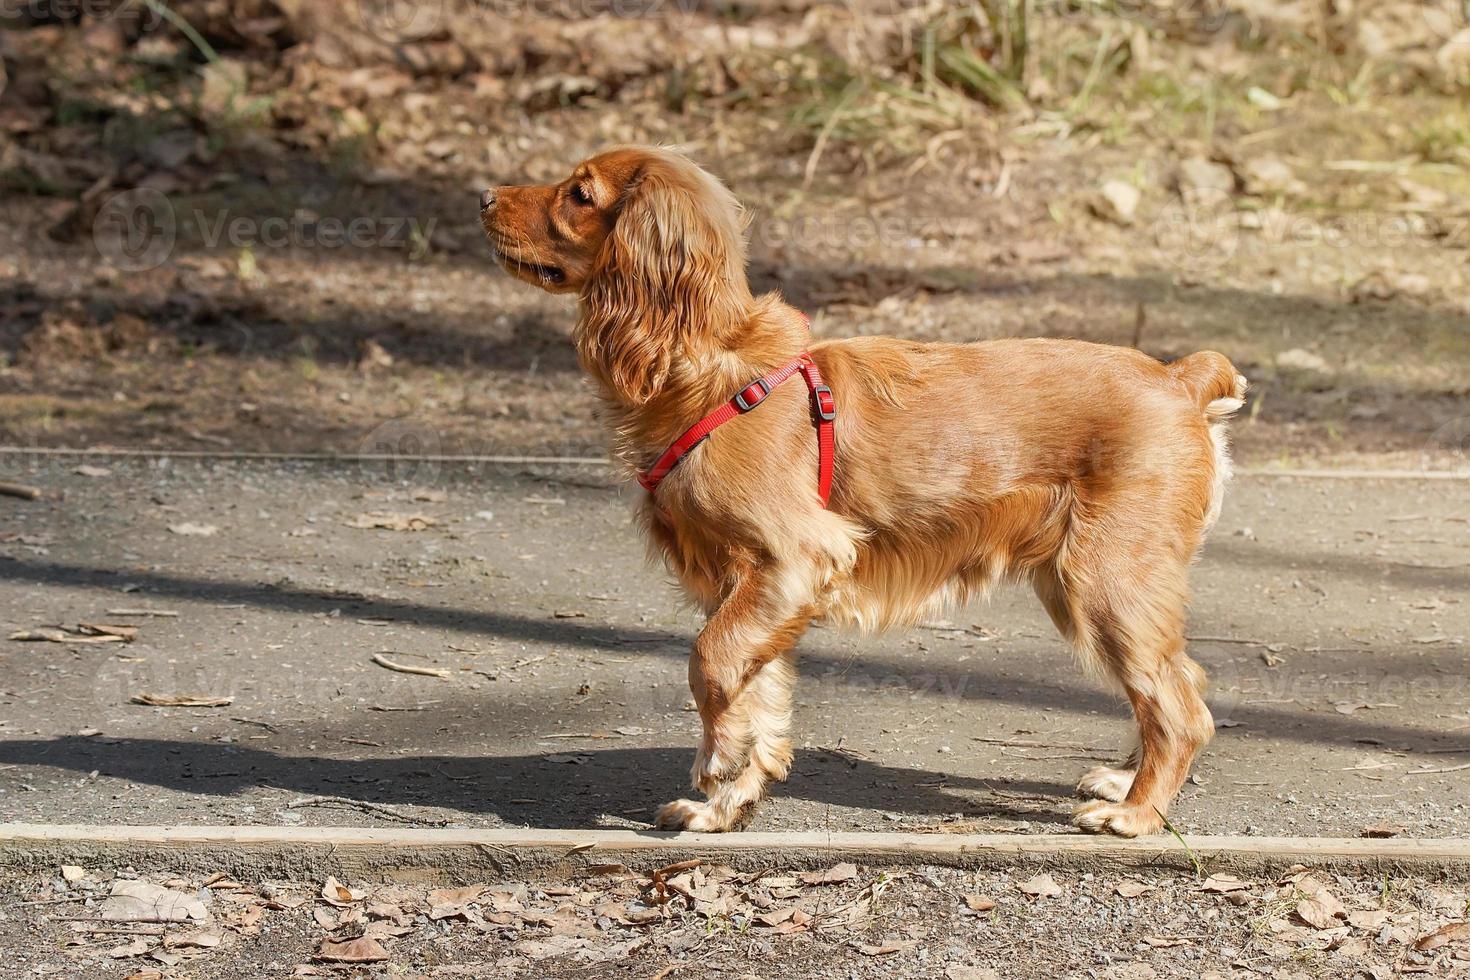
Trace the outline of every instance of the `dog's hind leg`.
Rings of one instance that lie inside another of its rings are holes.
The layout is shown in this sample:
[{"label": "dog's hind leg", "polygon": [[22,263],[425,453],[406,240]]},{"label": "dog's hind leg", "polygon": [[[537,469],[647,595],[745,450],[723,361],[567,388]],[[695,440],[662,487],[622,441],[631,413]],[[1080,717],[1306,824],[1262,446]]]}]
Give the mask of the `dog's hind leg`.
[{"label": "dog's hind leg", "polygon": [[1193,759],[1213,733],[1213,720],[1202,698],[1203,670],[1184,653],[1184,602],[1182,590],[1172,587],[1176,579],[1182,584],[1182,569],[1177,576],[1165,572],[1136,583],[1118,583],[1080,601],[1088,621],[1082,630],[1083,640],[1126,694],[1137,724],[1136,769],[1089,774],[1082,785],[1103,798],[1078,808],[1074,822],[1084,830],[1110,832],[1129,837],[1160,831],[1171,801],[1187,777]]},{"label": "dog's hind leg", "polygon": [[[1118,802],[1126,798],[1138,767],[1139,747],[1135,741],[1123,765],[1116,767],[1103,765],[1097,766],[1085,773],[1077,785],[1078,794],[1085,797]],[[1048,566],[1035,570],[1032,580],[1034,590],[1058,630],[1069,643],[1076,645],[1081,643],[1076,622],[1069,607],[1067,594],[1060,577],[1054,569]]]},{"label": "dog's hind leg", "polygon": [[691,773],[692,784],[709,795],[708,803],[680,799],[661,808],[656,823],[663,829],[726,831],[746,821],[764,794],[770,779],[783,780],[790,768],[790,698],[795,673],[788,653],[809,624],[813,611],[810,598],[813,573],[803,568],[751,565],[745,569],[695,641],[689,664],[690,689],[703,723],[703,734]]},{"label": "dog's hind leg", "polygon": [[1038,591],[1059,626],[1089,662],[1109,676],[1126,694],[1137,724],[1137,747],[1126,768],[1102,767],[1086,774],[1078,790],[1099,800],[1081,805],[1073,821],[1082,829],[1131,837],[1157,832],[1198,751],[1213,735],[1213,721],[1202,697],[1204,671],[1185,654],[1184,630],[1188,541],[1172,542],[1142,533],[1124,540],[1086,526],[1076,529],[1052,580],[1038,583]]}]

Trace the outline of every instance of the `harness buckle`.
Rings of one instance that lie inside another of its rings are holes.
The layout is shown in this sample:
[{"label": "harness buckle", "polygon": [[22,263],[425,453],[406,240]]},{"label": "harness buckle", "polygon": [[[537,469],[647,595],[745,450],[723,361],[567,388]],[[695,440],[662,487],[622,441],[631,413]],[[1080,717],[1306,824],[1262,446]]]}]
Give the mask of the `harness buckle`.
[{"label": "harness buckle", "polygon": [[771,392],[771,386],[762,378],[758,378],[736,394],[734,400],[736,405],[742,413],[751,411],[763,401]]},{"label": "harness buckle", "polygon": [[814,411],[820,420],[828,422],[834,421],[836,417],[835,399],[830,388],[824,384],[814,386],[811,393]]}]

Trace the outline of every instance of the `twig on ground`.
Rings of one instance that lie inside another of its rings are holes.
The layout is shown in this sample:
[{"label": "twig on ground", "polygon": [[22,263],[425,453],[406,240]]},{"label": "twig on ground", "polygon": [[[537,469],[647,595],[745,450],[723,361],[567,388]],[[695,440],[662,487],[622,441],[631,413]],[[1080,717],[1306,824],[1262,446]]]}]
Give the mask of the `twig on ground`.
[{"label": "twig on ground", "polygon": [[1415,770],[1404,774],[1406,777],[1427,774],[1449,773],[1467,770],[1470,770],[1470,763],[1453,766]]},{"label": "twig on ground", "polygon": [[1001,746],[1000,753],[1004,757],[1039,761],[1062,760],[1105,761],[1116,758],[1116,754],[1110,750],[1100,750],[1096,752],[1084,753],[1066,753],[1039,755],[1025,754],[1025,750],[1014,752],[1008,752],[1006,746]]},{"label": "twig on ground", "polygon": [[10,496],[28,500],[35,500],[40,498],[42,494],[42,489],[28,485],[6,482],[0,482],[0,495]]},{"label": "twig on ground", "polygon": [[436,677],[442,679],[448,679],[451,675],[451,670],[440,668],[421,667],[402,664],[392,660],[381,654],[375,654],[372,658],[372,662],[389,670],[407,674]]},{"label": "twig on ground", "polygon": [[435,826],[446,826],[450,821],[444,819],[412,816],[404,813],[388,805],[331,796],[313,796],[304,798],[286,804],[286,809],[293,809],[311,806],[321,806],[325,807],[338,806],[389,817],[407,823],[429,824]]},{"label": "twig on ground", "polygon": [[978,736],[972,736],[971,740],[984,743],[1008,747],[1023,748],[1030,748],[1065,749],[1085,751],[1107,752],[1112,751],[1107,747],[1065,742],[1050,742],[1022,739],[1008,739],[996,737]]},{"label": "twig on ground", "polygon": [[23,901],[15,903],[10,907],[20,907],[43,906],[83,902],[93,896],[87,895],[48,899]]}]

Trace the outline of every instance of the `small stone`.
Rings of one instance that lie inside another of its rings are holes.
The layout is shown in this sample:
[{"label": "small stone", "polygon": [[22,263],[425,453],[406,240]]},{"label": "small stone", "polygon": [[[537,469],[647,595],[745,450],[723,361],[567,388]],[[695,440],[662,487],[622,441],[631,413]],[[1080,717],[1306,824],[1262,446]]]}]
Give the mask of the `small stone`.
[{"label": "small stone", "polygon": [[1106,181],[1101,187],[1097,198],[1091,202],[1091,209],[1097,216],[1117,224],[1125,226],[1133,224],[1141,197],[1140,191],[1129,183],[1118,180]]},{"label": "small stone", "polygon": [[1324,374],[1331,373],[1327,363],[1321,356],[1301,348],[1293,348],[1282,352],[1276,356],[1275,363],[1277,367],[1290,370]]},{"label": "small stone", "polygon": [[1235,176],[1229,167],[1201,157],[1195,157],[1183,161],[1179,166],[1178,182],[1181,193],[1190,203],[1214,204],[1224,201],[1235,190]]}]

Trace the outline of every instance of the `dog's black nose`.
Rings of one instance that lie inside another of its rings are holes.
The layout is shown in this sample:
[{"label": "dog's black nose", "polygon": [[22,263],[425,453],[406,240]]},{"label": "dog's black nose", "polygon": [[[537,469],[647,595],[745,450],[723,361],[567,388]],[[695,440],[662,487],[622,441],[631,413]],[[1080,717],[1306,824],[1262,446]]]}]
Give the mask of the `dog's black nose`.
[{"label": "dog's black nose", "polygon": [[480,211],[486,211],[495,204],[495,193],[494,189],[488,189],[483,191],[480,197]]}]

